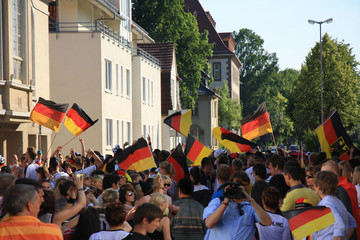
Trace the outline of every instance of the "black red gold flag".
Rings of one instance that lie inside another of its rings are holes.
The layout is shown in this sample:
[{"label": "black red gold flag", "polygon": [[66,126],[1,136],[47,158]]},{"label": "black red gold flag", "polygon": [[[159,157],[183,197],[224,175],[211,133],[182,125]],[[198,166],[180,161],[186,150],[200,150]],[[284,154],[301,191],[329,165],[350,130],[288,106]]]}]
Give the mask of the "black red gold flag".
[{"label": "black red gold flag", "polygon": [[119,168],[121,168],[125,170],[135,170],[139,172],[150,169],[154,167],[156,167],[156,165],[154,161],[152,153],[145,139],[143,138],[139,138],[136,143],[123,150],[115,154],[114,158],[118,160],[119,164]]},{"label": "black red gold flag", "polygon": [[[322,151],[327,153],[327,157],[330,158],[331,156],[331,152],[336,150],[340,155],[341,160],[350,160],[350,148],[353,144],[351,138],[346,132],[344,128],[339,115],[335,109],[331,114],[315,131],[319,139]],[[359,150],[355,148],[354,155],[359,155]]]},{"label": "black red gold flag", "polygon": [[322,206],[318,206],[316,207],[308,207],[294,210],[286,211],[282,213],[284,217],[288,219],[290,228],[291,231],[296,240],[304,239],[306,237],[316,232],[329,226],[335,222],[334,216],[330,209],[330,208]]},{"label": "black red gold flag", "polygon": [[241,125],[242,137],[249,140],[250,140],[254,139],[268,133],[272,133],[273,132],[270,120],[269,115],[266,109],[266,104],[264,101],[258,108],[256,111],[250,114],[243,119],[241,121],[242,127]]},{"label": "black red gold flag", "polygon": [[167,159],[166,161],[170,163],[174,166],[175,173],[175,177],[172,178],[177,182],[181,179],[184,178],[189,178],[190,175],[189,172],[186,157],[182,149],[182,148],[181,144],[178,144],[178,145]]},{"label": "black red gold flag", "polygon": [[212,150],[208,148],[198,141],[193,137],[189,134],[187,139],[186,146],[184,153],[189,160],[192,161],[194,166],[200,166],[201,164],[201,162],[204,157],[208,157],[212,152]]},{"label": "black red gold flag", "polygon": [[83,132],[96,123],[98,120],[93,121],[75,102],[73,105],[67,113],[65,117],[64,125],[71,133],[77,136],[78,136]]},{"label": "black red gold flag", "polygon": [[213,134],[220,144],[229,149],[231,153],[238,152],[245,152],[249,151],[259,145],[246,139],[241,137],[240,136],[225,129],[220,127],[217,127],[213,129]]},{"label": "black red gold flag", "polygon": [[188,136],[190,130],[191,120],[191,110],[189,110],[189,111],[183,114],[180,111],[173,114],[164,119],[164,123],[166,124],[180,133],[186,137]]},{"label": "black red gold flag", "polygon": [[29,120],[30,120],[38,124],[48,128],[56,132],[58,132],[59,129],[62,121],[68,108],[69,104],[58,104],[52,101],[43,99],[41,96],[33,109],[30,115]]}]

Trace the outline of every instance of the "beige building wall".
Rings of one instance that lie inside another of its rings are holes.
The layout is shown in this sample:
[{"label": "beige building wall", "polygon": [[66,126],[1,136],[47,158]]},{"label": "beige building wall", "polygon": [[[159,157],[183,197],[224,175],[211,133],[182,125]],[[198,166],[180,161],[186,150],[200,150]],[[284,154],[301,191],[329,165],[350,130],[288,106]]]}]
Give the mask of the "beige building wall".
[{"label": "beige building wall", "polygon": [[[51,60],[51,93],[54,99],[59,99],[59,102],[77,103],[93,120],[100,119],[96,124],[80,135],[80,137],[85,139],[86,147],[102,152],[104,154],[112,152],[112,148],[117,144],[121,145],[126,141],[132,141],[132,134],[128,134],[129,130],[128,125],[131,132],[132,124],[131,73],[131,50],[113,43],[100,33],[50,33]],[[60,129],[55,141],[55,146],[64,144],[74,136],[64,128]],[[111,89],[106,88],[106,64],[107,60],[111,65]],[[65,147],[64,151],[66,154],[74,143]],[[110,142],[107,138],[110,133]],[[130,91],[128,95],[128,84]],[[110,122],[111,127],[107,128]],[[126,81],[129,77],[130,81]]]},{"label": "beige building wall", "polygon": [[[2,0],[0,4],[1,11],[0,22],[1,27],[0,44],[1,45],[0,76],[0,155],[5,156],[9,164],[13,154],[17,154],[19,159],[29,145],[39,149],[41,144],[41,150],[46,153],[50,138],[51,130],[44,128],[41,129],[41,138],[39,138],[39,126],[28,120],[30,113],[36,102],[39,96],[49,100],[49,50],[48,27],[48,6],[46,1],[35,0],[31,1],[16,1],[17,7],[13,8],[11,0]],[[18,38],[13,39],[15,28]],[[13,16],[16,16],[17,20],[13,22]],[[13,9],[18,10],[14,15]]]},{"label": "beige building wall", "polygon": [[133,58],[133,127],[133,134],[135,139],[142,137],[147,139],[148,134],[151,138],[152,146],[153,150],[157,148],[162,149],[161,120],[161,69],[159,65],[148,59],[140,55],[135,55]]}]

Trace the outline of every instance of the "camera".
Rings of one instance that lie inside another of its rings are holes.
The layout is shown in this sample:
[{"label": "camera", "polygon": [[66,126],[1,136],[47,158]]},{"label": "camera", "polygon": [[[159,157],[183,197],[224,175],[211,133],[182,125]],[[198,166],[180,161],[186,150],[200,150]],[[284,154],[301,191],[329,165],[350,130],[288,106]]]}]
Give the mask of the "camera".
[{"label": "camera", "polygon": [[[223,193],[224,197],[232,199],[245,199],[246,197],[244,193],[240,184],[236,182],[232,183],[225,183],[223,186]],[[230,186],[227,188],[225,187]]]}]

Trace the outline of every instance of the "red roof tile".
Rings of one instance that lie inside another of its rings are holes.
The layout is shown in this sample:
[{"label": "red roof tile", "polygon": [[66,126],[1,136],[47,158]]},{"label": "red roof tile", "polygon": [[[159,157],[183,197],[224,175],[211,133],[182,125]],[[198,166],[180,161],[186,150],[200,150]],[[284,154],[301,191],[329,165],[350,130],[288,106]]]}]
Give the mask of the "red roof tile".
[{"label": "red roof tile", "polygon": [[153,56],[159,60],[161,65],[162,71],[170,71],[173,61],[174,48],[175,49],[174,43],[170,42],[168,43],[152,43],[138,44],[137,46]]}]

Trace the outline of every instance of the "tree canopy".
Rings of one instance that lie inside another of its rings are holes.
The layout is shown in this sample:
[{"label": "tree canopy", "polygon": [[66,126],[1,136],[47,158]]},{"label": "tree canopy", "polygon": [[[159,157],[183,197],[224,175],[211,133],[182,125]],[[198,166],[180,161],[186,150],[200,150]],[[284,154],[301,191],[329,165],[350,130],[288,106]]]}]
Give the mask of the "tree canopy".
[{"label": "tree canopy", "polygon": [[[355,59],[347,45],[334,39],[325,34],[322,39],[323,79],[323,93],[324,117],[334,109],[338,111],[344,126],[348,130],[354,130],[358,122],[360,113],[359,102],[359,82],[360,78],[356,68],[359,64]],[[320,44],[316,43],[307,56],[305,62],[302,66],[298,80],[295,84],[290,105],[293,106],[291,110],[293,119],[295,123],[295,127],[305,135],[308,129],[313,130],[321,123],[321,111],[320,68]]]},{"label": "tree canopy", "polygon": [[211,57],[213,45],[208,43],[208,32],[199,33],[197,22],[194,16],[190,13],[185,12],[183,6],[183,0],[133,0],[133,20],[146,30],[155,41],[160,42],[174,42],[176,54],[178,73],[182,80],[180,84],[180,95],[183,108],[193,108],[195,101],[198,97],[197,91],[201,81],[201,71],[205,71],[206,75],[210,73],[210,67],[207,61],[207,57]]}]

